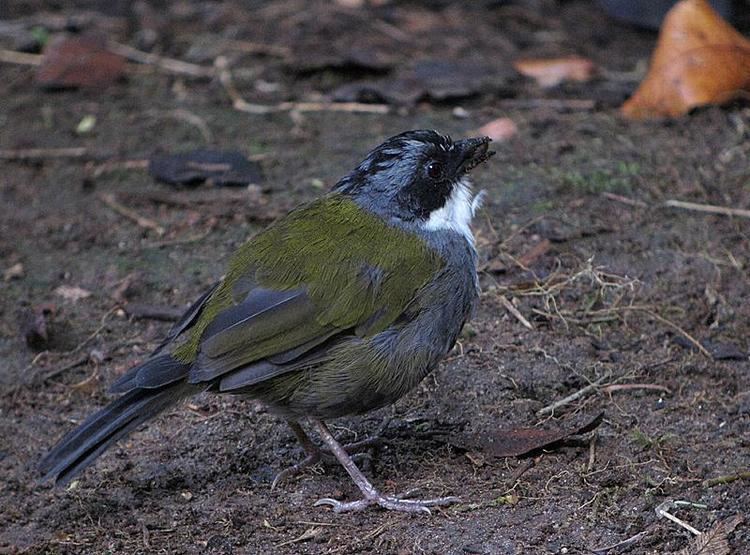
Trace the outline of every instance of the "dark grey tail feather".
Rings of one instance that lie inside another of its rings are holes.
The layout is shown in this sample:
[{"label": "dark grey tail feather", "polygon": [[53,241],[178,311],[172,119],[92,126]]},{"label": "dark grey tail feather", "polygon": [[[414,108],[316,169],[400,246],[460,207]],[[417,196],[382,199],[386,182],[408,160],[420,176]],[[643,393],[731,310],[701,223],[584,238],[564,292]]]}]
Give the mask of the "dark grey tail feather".
[{"label": "dark grey tail feather", "polygon": [[156,389],[174,383],[187,377],[190,365],[175,359],[168,353],[153,356],[141,364],[132,368],[110,386],[110,393],[117,394],[127,393],[135,389]]},{"label": "dark grey tail feather", "polygon": [[39,462],[39,471],[44,474],[43,480],[54,479],[57,484],[65,484],[90,464],[109,447],[145,422],[184,398],[198,393],[206,387],[182,383],[177,383],[158,389],[136,389],[119,398],[106,407],[91,416],[78,427],[63,437],[49,453]]}]

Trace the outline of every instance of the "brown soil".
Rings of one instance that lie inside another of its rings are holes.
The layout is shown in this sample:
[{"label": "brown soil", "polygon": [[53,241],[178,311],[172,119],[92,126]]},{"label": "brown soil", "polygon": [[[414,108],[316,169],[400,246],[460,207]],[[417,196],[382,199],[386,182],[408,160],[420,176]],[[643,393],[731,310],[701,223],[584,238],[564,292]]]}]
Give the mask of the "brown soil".
[{"label": "brown soil", "polygon": [[[630,73],[651,50],[656,36],[613,23],[589,2],[397,3],[360,11],[292,0],[244,10],[233,4],[176,2],[165,7],[156,47],[166,55],[209,66],[218,54],[227,54],[245,100],[263,104],[314,99],[357,81],[389,81],[415,59],[476,60],[495,69],[489,80],[441,75],[449,83],[427,83],[430,98],[406,98],[391,114],[320,112],[255,115],[236,112],[218,82],[141,69],[103,92],[39,90],[27,65],[0,64],[0,149],[82,146],[105,160],[146,160],[152,153],[210,146],[259,155],[266,176],[261,190],[214,188],[177,189],[156,182],[142,169],[120,167],[97,173],[101,160],[4,161],[0,183],[0,272],[21,264],[20,274],[0,281],[0,551],[28,553],[585,553],[641,535],[608,553],[671,553],[688,547],[692,534],[655,513],[664,500],[690,501],[706,508],[675,507],[670,511],[702,532],[750,507],[747,472],[750,452],[750,376],[748,363],[750,224],[744,219],[666,207],[669,199],[736,207],[750,207],[750,110],[742,105],[704,109],[673,122],[632,123],[622,119],[616,109],[640,78]],[[378,430],[385,417],[390,419],[367,472],[386,493],[420,487],[420,495],[460,495],[462,503],[425,517],[380,511],[338,515],[312,505],[321,496],[354,499],[359,493],[339,466],[323,463],[271,491],[272,476],[302,455],[288,427],[251,400],[206,395],[164,415],[108,452],[67,490],[37,484],[34,463],[59,436],[107,400],[106,385],[154,348],[170,323],[127,316],[117,298],[148,307],[183,307],[222,274],[223,262],[241,241],[291,206],[316,197],[385,137],[410,128],[435,128],[460,138],[500,115],[514,120],[520,130],[475,177],[489,199],[476,224],[484,294],[479,311],[454,352],[437,371],[391,409],[331,423],[337,432],[349,440]],[[596,431],[532,457],[499,459],[488,452],[459,450],[446,438],[542,425],[604,410],[604,421]],[[573,53],[589,57],[606,70],[591,82],[542,90],[511,72],[509,61],[519,56],[556,56]],[[110,9],[108,17],[83,23],[135,44],[138,21]],[[0,16],[48,21],[52,3],[10,1]],[[161,237],[104,205],[103,192],[167,229]],[[220,41],[227,38],[272,44],[290,51],[247,54]],[[536,412],[598,380],[601,386],[546,416]],[[750,552],[750,530],[742,523],[728,538],[733,553]],[[31,349],[23,338],[35,319],[46,319],[49,334]],[[84,288],[92,295],[73,302],[54,291],[62,285]],[[92,132],[77,135],[75,128],[85,115],[97,116]],[[529,330],[502,304],[504,295],[533,326]],[[457,96],[439,94],[452,87],[469,89]],[[346,60],[355,44],[361,48],[358,61]],[[3,48],[15,48],[13,39],[0,34]],[[745,479],[710,481],[744,472]],[[455,117],[454,107],[463,106],[469,116]]]}]

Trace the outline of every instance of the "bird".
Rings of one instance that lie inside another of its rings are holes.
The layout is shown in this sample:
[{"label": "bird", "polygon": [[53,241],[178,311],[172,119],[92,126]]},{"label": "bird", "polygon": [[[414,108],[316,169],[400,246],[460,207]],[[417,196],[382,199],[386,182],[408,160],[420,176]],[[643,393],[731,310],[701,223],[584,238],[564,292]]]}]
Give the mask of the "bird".
[{"label": "bird", "polygon": [[482,197],[473,193],[469,172],[492,156],[488,136],[456,140],[432,130],[411,130],[393,136],[369,152],[363,161],[325,194],[294,209],[243,243],[230,259],[224,276],[189,307],[150,356],[123,374],[109,388],[117,397],[59,440],[37,465],[44,480],[66,485],[111,446],[166,409],[201,392],[244,396],[263,402],[271,412],[287,421],[307,454],[303,461],[279,473],[274,484],[321,458],[321,448],[310,439],[303,424],[311,427],[361,491],[362,497],[349,502],[323,497],[314,505],[329,506],[336,512],[359,511],[371,506],[403,512],[430,512],[429,507],[456,503],[459,498],[411,499],[407,495],[383,495],[356,465],[348,446],[341,445],[328,428],[327,420],[371,411],[392,404],[411,390],[450,352],[478,303],[477,256],[471,222]]}]

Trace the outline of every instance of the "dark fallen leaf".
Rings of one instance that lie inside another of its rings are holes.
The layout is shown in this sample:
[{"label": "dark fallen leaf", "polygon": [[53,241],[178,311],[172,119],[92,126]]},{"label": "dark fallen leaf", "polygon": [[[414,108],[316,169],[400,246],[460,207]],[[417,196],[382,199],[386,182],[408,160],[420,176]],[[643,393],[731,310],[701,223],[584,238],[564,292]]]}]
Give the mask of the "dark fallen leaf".
[{"label": "dark fallen leaf", "polygon": [[713,527],[704,533],[693,538],[689,546],[679,552],[678,555],[728,555],[732,552],[729,545],[728,537],[734,530],[744,519],[742,515],[738,514],[730,518],[718,521]]},{"label": "dark fallen leaf", "polygon": [[[383,51],[375,49],[351,46],[335,47],[330,50],[330,45],[326,43],[323,49],[314,47],[310,48],[306,46],[298,49],[293,56],[293,61],[290,65],[290,69],[295,72],[304,75],[327,70],[334,70],[346,73],[358,74],[367,73],[384,73],[391,69],[395,63],[394,57]],[[320,40],[315,42],[320,44]]]},{"label": "dark fallen leaf", "polygon": [[421,100],[440,102],[451,101],[483,94],[502,92],[512,75],[508,68],[470,59],[452,61],[427,59],[417,62],[401,71],[392,79],[370,80],[347,84],[335,90],[332,96],[335,101],[380,102],[405,105],[413,104]]},{"label": "dark fallen leaf", "polygon": [[544,429],[536,428],[516,428],[466,436],[452,437],[449,443],[461,449],[475,451],[481,451],[496,457],[518,457],[529,454],[542,449],[552,449],[568,437],[587,433],[600,425],[604,416],[604,411],[592,417],[578,418],[573,421],[559,422],[557,427]]},{"label": "dark fallen leaf", "polygon": [[106,42],[102,39],[90,36],[79,36],[77,37],[59,37],[48,44],[44,51],[42,62],[37,71],[35,78],[37,83],[43,87],[49,89],[77,88],[81,87],[99,89],[109,86],[124,76],[125,66],[125,59],[107,49]]},{"label": "dark fallen leaf", "polygon": [[50,340],[50,325],[56,311],[56,307],[52,304],[46,303],[33,307],[29,308],[20,314],[20,330],[28,347],[34,350],[42,350],[48,347]]},{"label": "dark fallen leaf", "polygon": [[708,351],[712,356],[714,360],[748,360],[748,353],[736,345],[731,343],[708,340],[703,340],[701,343]]},{"label": "dark fallen leaf", "polygon": [[[720,342],[706,339],[700,341],[701,345],[709,352],[714,360],[748,360],[748,353],[732,343]],[[688,350],[694,351],[698,351],[696,345],[682,335],[677,335],[672,338],[672,342],[677,345]]]},{"label": "dark fallen leaf", "polygon": [[248,160],[242,153],[234,151],[219,151],[198,149],[190,152],[152,156],[149,162],[149,173],[156,179],[171,184],[194,185],[207,181],[218,186],[244,186],[261,183],[262,177],[261,169],[259,163]]}]

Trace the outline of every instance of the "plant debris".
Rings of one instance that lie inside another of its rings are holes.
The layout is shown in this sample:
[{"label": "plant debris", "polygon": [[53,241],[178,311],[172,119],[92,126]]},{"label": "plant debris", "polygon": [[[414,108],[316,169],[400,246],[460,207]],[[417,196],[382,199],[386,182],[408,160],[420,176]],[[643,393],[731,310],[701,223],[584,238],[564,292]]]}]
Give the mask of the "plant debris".
[{"label": "plant debris", "polygon": [[693,538],[689,546],[680,551],[677,555],[728,555],[732,552],[729,545],[728,538],[738,525],[743,522],[744,517],[738,514],[732,517],[719,521],[709,530]]},{"label": "plant debris", "polygon": [[102,89],[111,85],[123,77],[125,72],[125,58],[107,49],[106,41],[92,36],[80,36],[76,37],[59,37],[51,41],[44,50],[42,62],[36,73],[36,82],[41,86],[48,89],[83,88]]},{"label": "plant debris", "polygon": [[725,103],[750,90],[750,42],[725,21],[714,11],[706,0],[682,0],[671,9],[664,20],[657,45],[653,54],[648,74],[632,97],[622,107],[622,111],[627,118],[636,119],[679,116],[698,106]]},{"label": "plant debris", "polygon": [[532,454],[543,449],[553,449],[572,436],[580,435],[592,431],[600,425],[604,416],[604,411],[592,417],[588,416],[571,421],[557,422],[555,428],[515,428],[451,438],[450,443],[459,449],[473,451],[480,451],[495,457],[519,457]]}]

